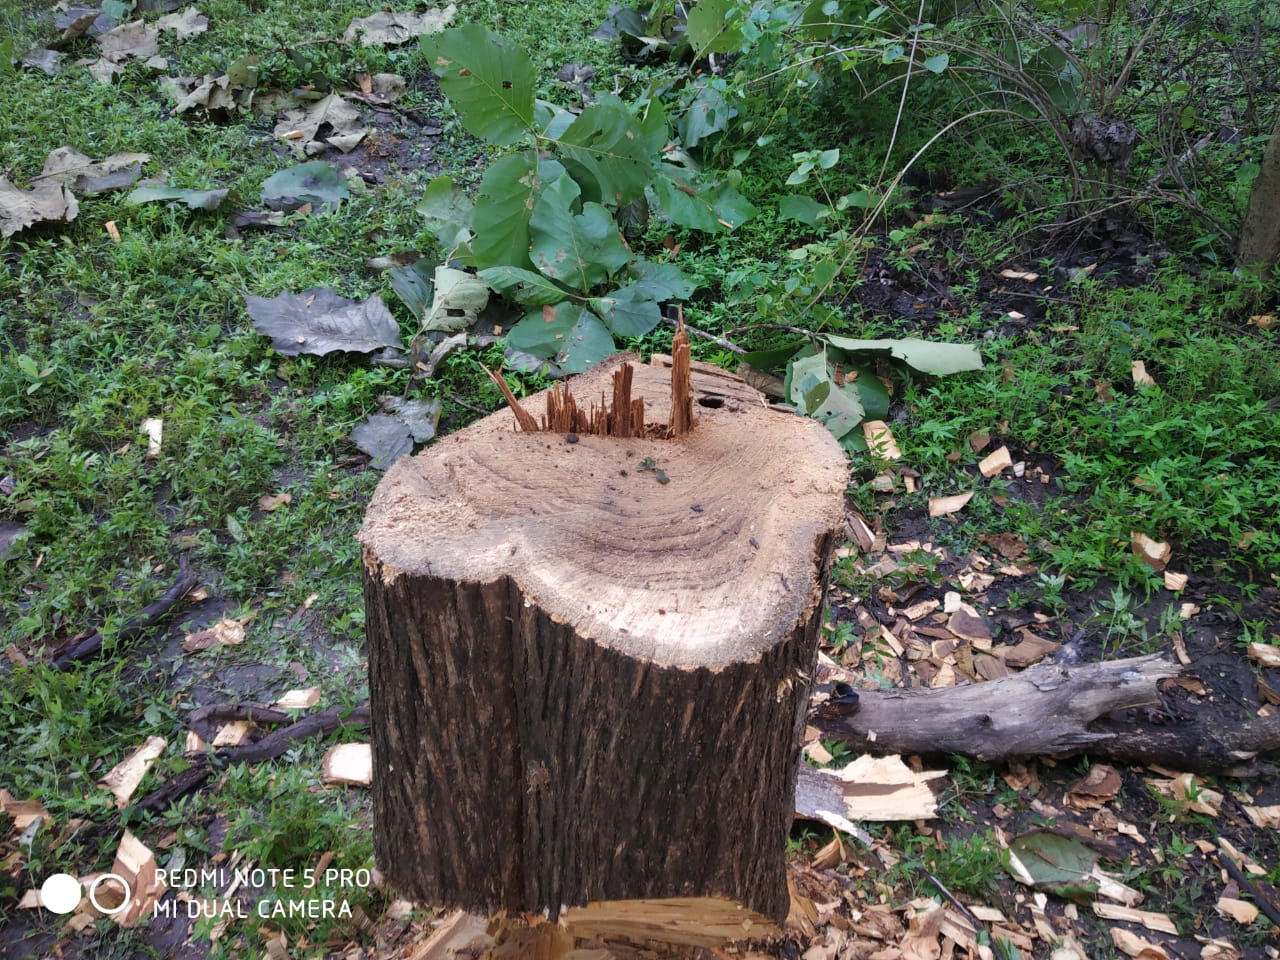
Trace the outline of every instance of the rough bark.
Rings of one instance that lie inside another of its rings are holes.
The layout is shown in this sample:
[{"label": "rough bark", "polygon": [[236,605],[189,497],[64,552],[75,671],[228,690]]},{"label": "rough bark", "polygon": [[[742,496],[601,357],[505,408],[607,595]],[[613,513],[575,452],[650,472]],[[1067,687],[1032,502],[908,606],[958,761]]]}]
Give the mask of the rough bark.
[{"label": "rough bark", "polygon": [[1260,172],[1253,186],[1242,228],[1237,260],[1241,267],[1259,269],[1264,277],[1275,277],[1276,266],[1280,264],[1280,115],[1278,115],[1270,140],[1264,153]]},{"label": "rough bark", "polygon": [[861,690],[859,711],[852,716],[809,720],[823,735],[855,741],[863,751],[879,754],[963,755],[994,763],[1035,756],[1088,753],[1095,758],[1130,764],[1157,764],[1195,773],[1251,773],[1255,756],[1280,749],[1280,718],[1264,718],[1233,725],[1211,715],[1194,722],[1155,723],[1141,716],[1116,716],[1117,712],[1137,708],[1156,708],[1162,704],[1158,681],[1178,675],[1180,667],[1155,655],[1116,661],[1070,665],[1040,664],[1008,678],[947,688],[885,691]]},{"label": "rough bark", "polygon": [[[504,410],[394,466],[379,487],[362,527],[374,763],[375,850],[382,872],[405,893],[428,902],[507,911],[551,911],[592,900],[722,895],[779,921],[788,912],[783,853],[791,817],[800,734],[814,662],[827,563],[842,517],[846,472],[839,447],[818,424],[769,410],[755,391],[732,377],[693,372],[695,422],[685,437],[667,439],[672,390],[666,370],[635,367],[632,395],[645,397],[645,436],[624,437],[515,432],[513,413]],[[611,365],[573,381],[578,400],[613,394]],[[545,393],[520,402],[533,418],[546,414]]]}]

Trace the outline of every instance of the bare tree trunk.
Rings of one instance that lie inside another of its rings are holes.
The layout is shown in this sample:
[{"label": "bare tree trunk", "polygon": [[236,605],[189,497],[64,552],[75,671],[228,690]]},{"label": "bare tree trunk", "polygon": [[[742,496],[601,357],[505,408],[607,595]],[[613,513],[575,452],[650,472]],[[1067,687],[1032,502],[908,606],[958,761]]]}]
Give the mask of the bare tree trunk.
[{"label": "bare tree trunk", "polygon": [[1253,186],[1247,211],[1243,222],[1237,260],[1241,267],[1258,271],[1263,278],[1272,277],[1280,260],[1280,115],[1277,120],[1263,158],[1259,175]]}]

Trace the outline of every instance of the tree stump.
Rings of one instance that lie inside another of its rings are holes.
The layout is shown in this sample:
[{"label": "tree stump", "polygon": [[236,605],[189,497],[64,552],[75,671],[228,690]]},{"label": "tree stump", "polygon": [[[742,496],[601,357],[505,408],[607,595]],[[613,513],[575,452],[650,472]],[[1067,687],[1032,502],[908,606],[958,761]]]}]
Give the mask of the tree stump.
[{"label": "tree stump", "polygon": [[430,903],[557,915],[561,907],[599,900],[720,895],[780,922],[789,909],[783,857],[792,814],[800,737],[815,659],[828,561],[842,522],[847,473],[841,449],[819,423],[768,408],[757,390],[713,367],[685,373],[687,432],[672,438],[671,378],[667,369],[614,362],[571,381],[577,398],[616,397],[624,371],[636,399],[616,404],[599,422],[626,423],[627,436],[531,432],[529,424],[564,405],[566,393],[545,391],[395,463],[380,484],[361,528],[370,677],[376,858],[385,877],[405,895]]}]

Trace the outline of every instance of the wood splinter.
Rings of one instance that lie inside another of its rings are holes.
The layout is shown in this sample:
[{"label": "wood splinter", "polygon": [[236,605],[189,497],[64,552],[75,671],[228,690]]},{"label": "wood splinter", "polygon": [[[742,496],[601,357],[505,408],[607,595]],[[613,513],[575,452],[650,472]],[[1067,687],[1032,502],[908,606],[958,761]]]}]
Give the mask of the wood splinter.
[{"label": "wood splinter", "polygon": [[540,422],[521,405],[503,378],[482,365],[483,370],[504,395],[517,421],[517,429],[524,432],[544,432],[606,436],[621,438],[643,437],[676,438],[687,434],[694,426],[689,339],[683,325],[683,313],[680,309],[678,327],[672,343],[672,409],[671,424],[645,424],[644,397],[631,397],[634,369],[630,362],[621,364],[613,374],[611,403],[602,392],[599,406],[591,402],[589,409],[580,408],[567,384],[556,384],[547,395],[546,412]]}]

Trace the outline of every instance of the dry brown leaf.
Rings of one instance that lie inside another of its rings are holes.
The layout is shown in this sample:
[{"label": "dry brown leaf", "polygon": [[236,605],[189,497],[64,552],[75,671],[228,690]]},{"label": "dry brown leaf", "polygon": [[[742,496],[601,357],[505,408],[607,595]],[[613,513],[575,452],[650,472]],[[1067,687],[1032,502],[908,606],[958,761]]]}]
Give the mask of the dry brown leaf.
[{"label": "dry brown leaf", "polygon": [[259,498],[259,505],[261,509],[267,512],[273,512],[281,506],[286,506],[291,504],[293,498],[290,492],[276,495],[265,495]]},{"label": "dry brown leaf", "polygon": [[975,454],[980,453],[984,448],[990,444],[992,438],[989,433],[976,431],[969,436],[969,443],[972,450]]},{"label": "dry brown leaf", "polygon": [[1064,799],[1067,806],[1077,810],[1095,809],[1116,798],[1121,786],[1121,779],[1115,768],[1104,764],[1093,764],[1086,775],[1067,791]]},{"label": "dry brown leaf", "polygon": [[122,811],[128,804],[150,765],[162,755],[167,746],[167,742],[163,737],[153,736],[148,738],[131,752],[127,757],[114,767],[99,781],[99,785],[110,790],[116,798],[116,807]]},{"label": "dry brown leaf", "polygon": [[930,498],[928,506],[928,513],[930,517],[937,517],[952,514],[963,508],[974,496],[973,490],[960,494],[937,498]]}]

